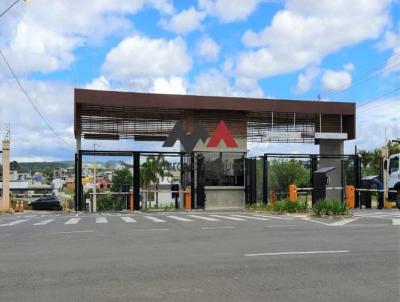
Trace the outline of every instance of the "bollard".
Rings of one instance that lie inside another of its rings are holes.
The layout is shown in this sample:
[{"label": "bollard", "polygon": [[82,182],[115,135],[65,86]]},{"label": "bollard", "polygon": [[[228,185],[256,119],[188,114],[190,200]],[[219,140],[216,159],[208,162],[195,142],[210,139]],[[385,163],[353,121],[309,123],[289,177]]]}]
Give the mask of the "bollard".
[{"label": "bollard", "polygon": [[18,213],[20,209],[19,208],[19,201],[16,201],[15,204],[15,212]]},{"label": "bollard", "polygon": [[289,187],[289,200],[293,202],[297,200],[297,186],[293,184],[292,183]]},{"label": "bollard", "polygon": [[271,205],[274,205],[276,202],[276,193],[273,191],[271,191],[270,196]]},{"label": "bollard", "polygon": [[346,203],[348,207],[348,208],[353,209],[355,208],[355,187],[352,185],[347,185],[346,188]]},{"label": "bollard", "polygon": [[24,202],[22,201],[20,201],[20,205],[19,212],[24,212]]},{"label": "bollard", "polygon": [[190,210],[191,208],[191,187],[187,187],[186,189],[185,196],[185,209]]}]

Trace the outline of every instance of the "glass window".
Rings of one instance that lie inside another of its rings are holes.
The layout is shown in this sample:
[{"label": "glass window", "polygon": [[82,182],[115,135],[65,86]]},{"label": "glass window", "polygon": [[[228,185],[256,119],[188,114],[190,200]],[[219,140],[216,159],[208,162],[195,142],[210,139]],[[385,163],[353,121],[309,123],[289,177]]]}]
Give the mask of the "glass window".
[{"label": "glass window", "polygon": [[204,175],[205,179],[205,186],[244,186],[244,154],[240,153],[222,153],[211,152],[203,154],[205,160],[204,165],[205,171]]},{"label": "glass window", "polygon": [[390,158],[390,162],[389,173],[397,172],[399,169],[399,157],[395,157],[391,159]]}]

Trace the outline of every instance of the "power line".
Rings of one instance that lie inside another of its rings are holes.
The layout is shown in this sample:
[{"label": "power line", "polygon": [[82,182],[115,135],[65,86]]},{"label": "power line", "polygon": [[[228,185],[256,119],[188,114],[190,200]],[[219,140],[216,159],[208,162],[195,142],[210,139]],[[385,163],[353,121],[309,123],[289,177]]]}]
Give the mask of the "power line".
[{"label": "power line", "polygon": [[8,68],[16,82],[17,82],[20,89],[34,109],[43,121],[45,124],[54,134],[56,136],[66,145],[72,148],[75,148],[70,144],[65,140],[65,139],[60,136],[50,124],[34,103],[29,95],[19,80],[8,61],[2,51],[0,49],[0,54],[5,62]]},{"label": "power line", "polygon": [[394,55],[390,58],[390,62],[386,62],[382,64],[377,65],[368,70],[366,74],[358,79],[356,81],[352,82],[349,81],[339,88],[331,89],[327,90],[325,96],[324,94],[324,98],[332,96],[357,86],[361,84],[370,78],[371,78],[377,75],[386,69],[400,66],[400,53]]},{"label": "power line", "polygon": [[395,92],[400,91],[400,87],[398,87],[394,89],[384,93],[371,99],[370,99],[363,103],[356,107],[358,108],[358,109],[363,107],[371,103]]},{"label": "power line", "polygon": [[12,4],[5,10],[0,14],[0,18],[8,12],[11,8],[17,4],[20,0],[17,0]]}]

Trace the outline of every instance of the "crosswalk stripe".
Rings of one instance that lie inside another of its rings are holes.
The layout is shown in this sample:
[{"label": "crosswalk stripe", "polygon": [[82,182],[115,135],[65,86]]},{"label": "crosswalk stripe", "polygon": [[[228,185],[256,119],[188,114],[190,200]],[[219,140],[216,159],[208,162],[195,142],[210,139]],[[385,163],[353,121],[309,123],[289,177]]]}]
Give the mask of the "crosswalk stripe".
[{"label": "crosswalk stripe", "polygon": [[143,217],[154,222],[165,222],[165,220],[160,219],[156,217],[145,215]]},{"label": "crosswalk stripe", "polygon": [[166,216],[169,218],[174,219],[179,221],[188,222],[194,221],[193,220],[186,218],[178,216],[174,216],[170,215],[172,216]]},{"label": "crosswalk stripe", "polygon": [[210,221],[220,221],[220,220],[215,218],[203,216],[195,215],[189,215],[187,216],[203,220]]},{"label": "crosswalk stripe", "polygon": [[50,223],[56,219],[47,219],[40,222],[32,224],[35,226],[44,225],[45,225],[49,223]]},{"label": "crosswalk stripe", "polygon": [[64,223],[65,224],[67,225],[72,224],[76,224],[82,219],[80,218],[70,218],[69,220]]},{"label": "crosswalk stripe", "polygon": [[5,224],[1,224],[0,226],[11,226],[24,222],[29,220],[29,219],[27,220],[16,220]]},{"label": "crosswalk stripe", "polygon": [[96,217],[96,223],[108,223],[107,219],[104,217]]},{"label": "crosswalk stripe", "polygon": [[219,218],[231,220],[238,221],[244,221],[246,220],[241,218],[229,216],[215,215],[210,215],[210,216]]},{"label": "crosswalk stripe", "polygon": [[249,215],[250,216],[240,215],[232,215],[232,216],[241,218],[259,220],[266,221],[270,220],[269,218],[259,217],[257,215],[257,217]]},{"label": "crosswalk stripe", "polygon": [[400,219],[392,219],[392,224],[395,225],[400,225]]},{"label": "crosswalk stripe", "polygon": [[131,217],[120,217],[121,219],[128,223],[133,223],[137,221]]}]

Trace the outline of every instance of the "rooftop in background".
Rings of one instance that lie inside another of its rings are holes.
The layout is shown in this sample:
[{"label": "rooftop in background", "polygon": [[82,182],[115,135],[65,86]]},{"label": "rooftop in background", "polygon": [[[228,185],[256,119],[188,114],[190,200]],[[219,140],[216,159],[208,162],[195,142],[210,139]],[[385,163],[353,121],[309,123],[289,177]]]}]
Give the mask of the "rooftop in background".
[{"label": "rooftop in background", "polygon": [[334,138],[333,134],[344,134],[340,138],[355,139],[355,118],[356,108],[355,103],[339,102],[289,100],[204,96],[158,94],[75,89],[75,111],[74,122],[75,136],[80,137],[100,139],[162,140],[167,137],[175,122],[179,121],[189,133],[199,121],[212,135],[220,119],[224,120],[233,135],[237,137],[242,137],[254,142],[307,142],[314,143],[316,138],[322,139],[327,132],[327,138]]}]

